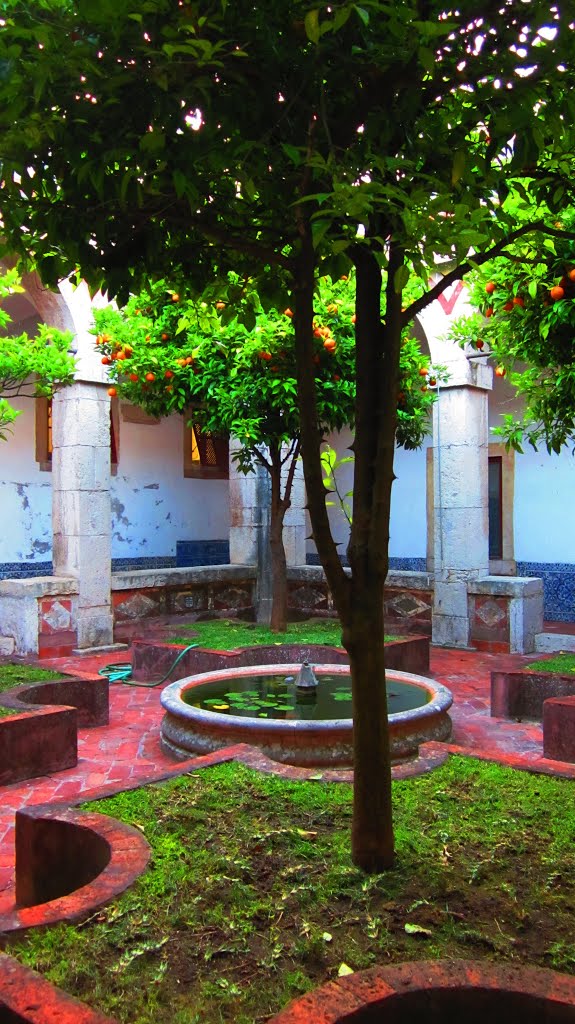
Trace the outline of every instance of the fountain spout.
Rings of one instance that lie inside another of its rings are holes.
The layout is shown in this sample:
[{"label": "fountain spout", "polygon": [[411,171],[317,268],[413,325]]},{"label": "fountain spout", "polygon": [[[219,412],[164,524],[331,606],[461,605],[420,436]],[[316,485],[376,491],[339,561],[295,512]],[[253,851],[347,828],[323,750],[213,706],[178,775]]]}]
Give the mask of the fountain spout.
[{"label": "fountain spout", "polygon": [[296,677],[295,684],[298,695],[311,695],[316,693],[318,686],[318,681],[312,665],[307,660],[302,663],[299,673]]}]

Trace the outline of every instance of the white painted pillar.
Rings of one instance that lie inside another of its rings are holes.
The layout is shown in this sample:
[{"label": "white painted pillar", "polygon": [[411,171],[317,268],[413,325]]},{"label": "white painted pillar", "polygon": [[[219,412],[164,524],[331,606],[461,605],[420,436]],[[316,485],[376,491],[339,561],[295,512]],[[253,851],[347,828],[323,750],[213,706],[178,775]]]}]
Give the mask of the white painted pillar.
[{"label": "white painted pillar", "polygon": [[53,570],[55,575],[78,578],[77,630],[79,649],[107,646],[113,644],[113,619],[111,605],[111,517],[110,494],[110,400],[103,384],[77,382],[71,386],[58,392],[53,399],[53,454],[52,475],[53,497]]},{"label": "white painted pillar", "polygon": [[440,646],[469,647],[468,582],[489,576],[488,529],[488,393],[492,386],[492,370],[484,362],[458,359],[447,366],[450,376],[447,384],[440,387],[439,397],[433,409],[433,459],[434,523],[433,540],[435,581],[432,623],[432,641]]}]

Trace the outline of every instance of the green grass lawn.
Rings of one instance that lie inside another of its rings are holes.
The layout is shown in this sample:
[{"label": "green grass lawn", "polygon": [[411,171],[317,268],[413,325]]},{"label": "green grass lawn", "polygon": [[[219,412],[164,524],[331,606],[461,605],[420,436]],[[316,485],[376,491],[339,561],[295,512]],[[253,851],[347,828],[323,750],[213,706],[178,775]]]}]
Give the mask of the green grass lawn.
[{"label": "green grass lawn", "polygon": [[[268,627],[254,623],[222,619],[213,619],[194,622],[185,627],[189,632],[170,639],[171,643],[186,644],[194,642],[212,649],[230,650],[237,647],[252,646],[259,644],[270,644],[302,643],[341,646],[341,627],[338,619],[319,619],[289,623],[286,632],[279,634],[271,631]],[[387,642],[395,637],[386,636]]]},{"label": "green grass lawn", "polygon": [[[61,673],[57,673],[32,666],[23,664],[5,663],[0,663],[0,693],[2,692],[27,683],[40,682],[56,679],[61,677]],[[20,713],[0,706],[0,717],[6,717],[13,714]]]},{"label": "green grass lawn", "polygon": [[526,665],[526,669],[544,672],[557,672],[563,674],[575,673],[575,653],[562,652],[551,657],[538,660]]},{"label": "green grass lawn", "polygon": [[16,956],[86,1002],[130,1024],[252,1024],[262,1022],[297,995],[336,976],[343,963],[353,970],[412,959],[459,957],[536,964],[575,974],[575,790],[572,782],[520,772],[471,759],[455,757],[433,773],[394,783],[397,864],[393,871],[369,878],[353,867],[350,860],[351,787],[320,782],[291,783],[230,763],[88,805],[132,824],[143,831],[154,849],[150,867],[131,889],[78,927],[62,925],[26,936],[13,951]]}]

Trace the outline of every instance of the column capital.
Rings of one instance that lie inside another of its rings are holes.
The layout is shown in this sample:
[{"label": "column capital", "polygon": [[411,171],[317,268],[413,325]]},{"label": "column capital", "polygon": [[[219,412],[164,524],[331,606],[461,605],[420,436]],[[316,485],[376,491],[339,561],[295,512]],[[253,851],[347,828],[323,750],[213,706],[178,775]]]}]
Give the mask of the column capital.
[{"label": "column capital", "polygon": [[469,359],[465,357],[446,361],[444,365],[449,375],[447,381],[440,383],[440,390],[462,387],[468,387],[486,391],[493,390],[493,368],[487,364],[486,358]]}]

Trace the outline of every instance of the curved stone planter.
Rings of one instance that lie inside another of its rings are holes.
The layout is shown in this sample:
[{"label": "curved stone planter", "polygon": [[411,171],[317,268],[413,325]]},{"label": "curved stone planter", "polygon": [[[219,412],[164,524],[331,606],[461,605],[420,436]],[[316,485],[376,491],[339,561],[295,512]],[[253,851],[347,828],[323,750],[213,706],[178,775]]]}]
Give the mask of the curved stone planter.
[{"label": "curved stone planter", "polygon": [[331,982],[296,1001],[270,1020],[269,1024],[404,1024],[484,1024],[509,1024],[516,1021],[524,1024],[567,1024],[575,1019],[575,978],[543,969],[508,966],[496,966],[486,962],[460,961],[416,961],[395,966],[371,969]]},{"label": "curved stone planter", "polygon": [[[182,692],[203,684],[222,680],[224,674],[221,670],[188,677],[171,684],[162,691],[161,702],[166,712],[161,725],[162,747],[177,758],[187,758],[192,754],[205,754],[240,743],[246,743],[259,748],[268,758],[287,764],[308,767],[350,766],[353,762],[353,724],[351,719],[319,721],[277,720],[223,715],[191,706],[182,699]],[[420,686],[429,693],[429,702],[418,708],[389,715],[391,756],[395,760],[416,756],[420,743],[448,739],[451,734],[451,720],[448,713],[453,697],[446,688],[421,676],[403,672],[390,672],[388,678]],[[322,671],[349,678],[349,666],[332,664],[314,665],[319,676]],[[299,664],[278,664],[273,666],[278,674],[297,675]],[[245,667],[226,669],[225,678],[245,675]],[[269,674],[269,665],[251,666],[254,675]]]},{"label": "curved stone planter", "polygon": [[10,956],[0,953],[0,1021],[4,1024],[85,1024],[118,1024],[115,1020],[92,1009],[55,986],[36,972],[24,966]]},{"label": "curved stone planter", "polygon": [[107,679],[89,680],[66,677],[62,679],[16,687],[0,694],[0,705],[14,710],[15,714],[0,719],[0,786],[73,767],[77,764],[77,727],[107,725],[109,718],[109,685]]},{"label": "curved stone planter", "polygon": [[548,698],[575,696],[575,675],[561,675],[557,673],[524,670],[511,672],[500,671],[491,673],[491,716],[542,721],[543,717],[543,704]]},{"label": "curved stone planter", "polygon": [[149,845],[140,831],[105,815],[71,809],[57,809],[47,805],[18,811],[16,815],[16,879],[15,904],[12,911],[0,916],[0,932],[13,933],[62,921],[71,923],[82,919],[126,889],[146,869],[151,853]]},{"label": "curved stone planter", "polygon": [[[220,652],[199,646],[187,652],[175,669],[173,680],[222,668],[280,663],[309,661],[315,664],[350,664],[347,652],[342,648],[326,645],[296,643],[298,644],[283,644],[259,645]],[[143,681],[163,676],[169,669],[184,646],[153,641],[135,640],[132,645],[132,666],[135,679]],[[429,638],[424,636],[406,636],[387,642],[385,646],[386,668],[420,674],[429,672]]]}]

